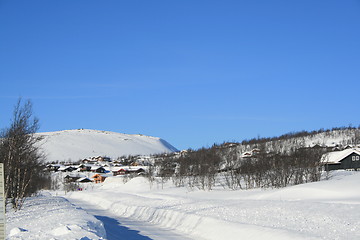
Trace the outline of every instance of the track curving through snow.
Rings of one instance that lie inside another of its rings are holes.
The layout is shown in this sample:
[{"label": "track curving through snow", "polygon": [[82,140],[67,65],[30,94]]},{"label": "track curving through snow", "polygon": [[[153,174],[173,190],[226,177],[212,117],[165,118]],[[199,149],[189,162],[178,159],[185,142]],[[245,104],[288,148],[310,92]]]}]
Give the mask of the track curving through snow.
[{"label": "track curving through snow", "polygon": [[71,203],[84,210],[88,213],[92,215],[103,223],[106,232],[107,240],[170,240],[168,239],[177,240],[186,240],[191,239],[185,236],[174,232],[173,229],[160,228],[148,223],[139,221],[132,220],[122,217],[116,215],[108,210],[101,209],[99,206],[90,204],[88,202],[77,199],[69,198],[68,199]]}]

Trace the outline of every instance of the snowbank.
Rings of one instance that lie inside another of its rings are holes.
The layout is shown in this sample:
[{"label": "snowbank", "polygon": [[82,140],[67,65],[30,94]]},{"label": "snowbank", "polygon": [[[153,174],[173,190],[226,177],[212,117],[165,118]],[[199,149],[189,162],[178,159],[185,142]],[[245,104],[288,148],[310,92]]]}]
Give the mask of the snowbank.
[{"label": "snowbank", "polygon": [[339,171],[329,180],[325,180],[321,182],[305,184],[281,189],[264,190],[230,191],[219,189],[210,192],[193,190],[172,187],[170,183],[164,185],[154,184],[151,189],[147,179],[140,177],[136,178],[124,184],[120,176],[105,182],[102,186],[91,191],[77,192],[72,193],[69,198],[91,203],[120,217],[151,223],[158,227],[175,230],[174,232],[182,233],[194,239],[329,239],[360,239],[360,189],[357,185],[360,181],[360,173]]},{"label": "snowbank", "polygon": [[93,216],[89,215],[83,210],[73,205],[68,201],[61,197],[52,196],[48,193],[44,193],[41,195],[27,199],[22,210],[15,212],[10,208],[7,214],[7,239],[29,240],[30,239],[38,240],[45,239],[73,240],[77,239],[81,240],[100,239],[106,239],[106,235],[102,223]]}]

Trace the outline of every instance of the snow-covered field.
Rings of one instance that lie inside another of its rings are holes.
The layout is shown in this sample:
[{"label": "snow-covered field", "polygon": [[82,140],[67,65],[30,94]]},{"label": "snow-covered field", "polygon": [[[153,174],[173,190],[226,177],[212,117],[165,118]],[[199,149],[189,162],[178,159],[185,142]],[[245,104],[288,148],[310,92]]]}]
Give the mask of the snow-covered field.
[{"label": "snow-covered field", "polygon": [[39,145],[43,150],[46,155],[47,162],[60,161],[68,161],[72,162],[89,157],[102,156],[106,156],[115,159],[124,155],[146,155],[162,153],[167,153],[177,151],[177,149],[164,140],[159,138],[141,135],[134,135],[103,131],[84,129],[80,129],[76,130],[68,130],[55,132],[41,133],[36,134],[44,138],[39,142]]},{"label": "snow-covered field", "polygon": [[[360,239],[360,172],[338,171],[332,173],[330,179],[281,189],[264,189],[230,191],[219,188],[209,192],[200,190],[174,187],[169,183],[161,184],[154,183],[151,187],[147,179],[142,177],[135,178],[124,184],[121,176],[109,178],[102,184],[81,192],[73,192],[64,196],[71,202],[82,209],[77,209],[64,200],[59,200],[54,206],[50,204],[48,209],[38,209],[36,200],[23,210],[17,213],[11,213],[8,217],[8,233],[12,234],[11,239],[80,239],[82,232],[84,239],[101,239],[103,232],[99,220],[103,222],[109,239],[266,239]],[[120,229],[115,237],[108,228],[132,228],[137,235],[133,238],[127,237],[121,238]],[[69,219],[65,219],[61,209],[63,205],[75,210],[75,214],[68,212]],[[44,218],[36,221],[34,225],[27,222],[30,218]],[[62,219],[67,221],[60,224],[52,224],[59,221],[53,219]],[[84,210],[90,214],[97,215],[98,220],[86,214]],[[37,208],[41,213],[33,215]],[[28,232],[21,232],[17,229],[26,229]],[[65,238],[73,234],[74,238]],[[59,238],[55,234],[63,234]],[[42,196],[39,201],[45,201]],[[116,224],[106,226],[111,222]],[[88,226],[90,232],[85,232]]]}]

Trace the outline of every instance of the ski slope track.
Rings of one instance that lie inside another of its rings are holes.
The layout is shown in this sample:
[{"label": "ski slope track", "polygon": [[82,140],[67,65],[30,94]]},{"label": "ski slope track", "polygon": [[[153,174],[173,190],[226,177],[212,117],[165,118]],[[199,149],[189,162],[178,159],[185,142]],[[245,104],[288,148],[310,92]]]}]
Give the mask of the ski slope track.
[{"label": "ski slope track", "polygon": [[104,131],[82,129],[77,130],[68,130],[55,132],[37,133],[37,135],[42,137],[42,139],[38,144],[46,156],[46,162],[64,161],[71,162],[90,157],[99,156],[106,156],[115,159],[124,155],[149,155],[153,154],[174,152],[178,150],[170,144],[164,140],[159,138],[141,135],[133,135]]}]

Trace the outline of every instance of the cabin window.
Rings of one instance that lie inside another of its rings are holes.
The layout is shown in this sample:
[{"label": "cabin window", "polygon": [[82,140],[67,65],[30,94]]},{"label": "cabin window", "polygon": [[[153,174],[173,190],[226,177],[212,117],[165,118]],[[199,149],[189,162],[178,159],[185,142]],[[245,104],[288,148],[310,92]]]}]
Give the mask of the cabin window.
[{"label": "cabin window", "polygon": [[360,160],[360,156],[356,156],[356,161],[359,161]]},{"label": "cabin window", "polygon": [[359,161],[360,160],[360,156],[352,156],[352,161]]}]

